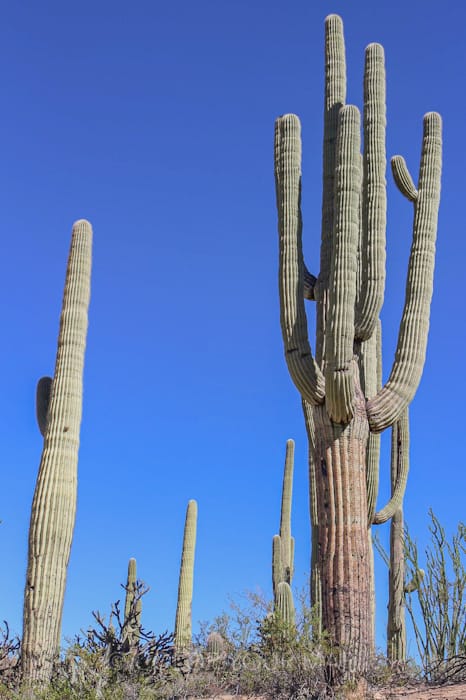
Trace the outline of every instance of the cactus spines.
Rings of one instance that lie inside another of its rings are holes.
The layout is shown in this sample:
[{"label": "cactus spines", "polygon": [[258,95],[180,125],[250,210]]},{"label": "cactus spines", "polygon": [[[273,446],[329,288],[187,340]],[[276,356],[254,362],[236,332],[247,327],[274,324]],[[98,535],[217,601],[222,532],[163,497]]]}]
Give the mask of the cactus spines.
[{"label": "cactus spines", "polygon": [[42,409],[40,423],[45,430],[43,448],[32,506],[29,536],[28,562],[26,579],[23,623],[22,666],[24,677],[31,682],[43,682],[50,677],[53,662],[59,650],[62,614],[66,577],[75,519],[77,488],[77,465],[82,407],[82,383],[90,291],[92,228],[86,220],[79,220],[73,227],[64,292],[55,369],[45,422]]},{"label": "cactus spines", "polygon": [[140,595],[136,598],[138,585],[137,576],[137,564],[135,558],[130,558],[128,564],[127,579],[125,589],[126,591],[124,613],[124,622],[126,633],[126,637],[131,647],[136,639],[141,622],[142,604],[142,600]]},{"label": "cactus spines", "polygon": [[[359,110],[346,102],[345,54],[342,21],[334,14],[326,19],[322,224],[320,270],[316,280],[305,267],[302,250],[301,183],[301,131],[298,117],[289,113],[277,119],[275,131],[275,172],[280,248],[280,316],[285,355],[290,375],[302,398],[310,442],[311,508],[316,555],[312,557],[321,583],[322,624],[339,648],[352,648],[350,676],[363,674],[374,645],[368,527],[373,520],[378,486],[378,439],[371,437],[400,421],[418,386],[424,363],[429,321],[441,171],[441,117],[431,112],[424,119],[420,172],[416,189],[402,160],[396,158],[392,165],[398,187],[414,206],[413,240],[410,257],[405,302],[394,365],[385,386],[379,383],[379,315],[384,296],[386,208],[385,181],[385,75],[383,47],[375,43],[367,46],[364,73],[364,105],[362,157],[360,147]],[[304,298],[315,299],[317,310],[315,357],[309,343]],[[392,514],[404,489],[401,466],[388,515]]]},{"label": "cactus spines", "polygon": [[192,606],[195,550],[197,522],[197,502],[191,499],[188,504],[186,515],[181,562],[180,571],[175,626],[175,639],[174,641],[176,653],[181,654],[189,649],[192,644]]}]

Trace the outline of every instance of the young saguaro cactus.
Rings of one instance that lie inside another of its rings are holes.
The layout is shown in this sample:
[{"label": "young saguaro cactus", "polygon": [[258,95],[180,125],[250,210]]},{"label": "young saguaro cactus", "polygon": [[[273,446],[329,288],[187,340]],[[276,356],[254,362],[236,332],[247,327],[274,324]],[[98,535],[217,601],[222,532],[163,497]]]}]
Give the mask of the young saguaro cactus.
[{"label": "young saguaro cactus", "polygon": [[126,637],[130,647],[137,641],[139,629],[141,623],[142,603],[141,595],[135,598],[138,590],[137,569],[136,558],[130,558],[128,564],[127,581],[125,587],[126,591],[124,613],[124,622],[126,633]]},{"label": "young saguaro cactus", "polygon": [[[322,623],[336,646],[341,648],[346,670],[353,677],[364,673],[374,646],[371,571],[368,529],[375,506],[377,475],[368,473],[369,460],[375,469],[377,446],[370,438],[396,423],[413,398],[420,380],[425,358],[431,301],[441,173],[441,118],[434,112],[424,116],[421,161],[417,188],[400,156],[391,160],[395,183],[414,208],[413,237],[407,277],[406,294],[394,363],[388,381],[373,394],[376,352],[367,352],[377,332],[385,285],[385,231],[386,227],[385,82],[384,53],[380,44],[370,44],[366,49],[364,83],[363,145],[360,141],[361,118],[357,107],[346,104],[346,70],[342,20],[334,14],[326,19],[322,226],[320,268],[317,278],[307,271],[302,252],[301,179],[301,129],[298,117],[289,113],[277,119],[275,131],[275,169],[280,248],[280,301],[282,333],[288,369],[309,414],[308,425],[314,482],[311,486],[311,501],[315,506],[316,549],[315,560],[320,588]],[[316,300],[317,330],[315,355],[310,348],[304,298]],[[347,653],[351,648],[351,664]]]},{"label": "young saguaro cactus", "polygon": [[182,654],[190,648],[192,644],[192,606],[195,550],[196,541],[197,519],[197,502],[194,500],[190,500],[187,507],[180,571],[175,626],[175,649],[177,654]]},{"label": "young saguaro cactus", "polygon": [[286,452],[282,492],[280,526],[279,535],[275,535],[273,539],[272,560],[272,577],[274,596],[279,582],[285,582],[291,585],[293,574],[294,546],[294,539],[291,535],[291,514],[294,464],[294,441],[290,439],[286,444]]},{"label": "young saguaro cactus", "polygon": [[82,406],[82,381],[87,330],[91,267],[92,227],[86,220],[79,220],[73,226],[63,300],[54,377],[52,383],[46,379],[39,382],[37,407],[39,423],[44,436],[43,448],[32,506],[29,534],[29,543],[24,605],[22,652],[22,668],[25,679],[30,682],[41,682],[50,679],[53,663],[59,651],[62,613],[67,571],[75,519],[77,491],[77,466]]}]

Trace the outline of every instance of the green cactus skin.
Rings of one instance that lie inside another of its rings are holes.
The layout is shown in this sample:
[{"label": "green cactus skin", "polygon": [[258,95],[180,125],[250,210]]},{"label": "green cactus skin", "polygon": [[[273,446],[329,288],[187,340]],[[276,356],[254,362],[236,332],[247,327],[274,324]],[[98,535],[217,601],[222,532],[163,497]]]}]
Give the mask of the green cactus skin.
[{"label": "green cactus skin", "polygon": [[195,500],[190,500],[187,508],[180,571],[175,626],[175,642],[174,640],[176,654],[182,654],[189,650],[192,644],[192,606],[195,550],[197,522],[197,504]]},{"label": "green cactus skin", "polygon": [[47,415],[50,401],[51,389],[53,380],[51,377],[45,376],[40,379],[37,385],[36,394],[36,417],[39,429],[42,436],[45,436],[47,424]]},{"label": "green cactus skin", "polygon": [[217,632],[213,631],[208,635],[207,642],[207,650],[208,654],[212,655],[217,657],[222,655],[225,649],[225,641],[221,634]]},{"label": "green cactus skin", "polygon": [[275,614],[278,614],[281,622],[283,622],[286,627],[293,628],[296,622],[295,617],[295,610],[292,591],[290,585],[284,581],[277,584],[277,592],[275,600],[274,609]]},{"label": "green cactus skin", "polygon": [[77,490],[77,465],[82,407],[82,381],[88,318],[87,314],[90,295],[92,228],[86,220],[79,220],[73,226],[62,308],[55,369],[47,415],[45,430],[43,449],[32,506],[29,536],[29,545],[23,618],[22,665],[24,677],[28,682],[43,682],[50,678],[53,662],[59,650],[62,614],[66,577],[75,519]]},{"label": "green cactus skin", "polygon": [[[394,363],[388,381],[381,387],[378,367],[381,355],[378,338],[379,315],[384,296],[386,208],[385,181],[385,76],[383,47],[372,43],[366,50],[364,78],[363,157],[360,153],[358,108],[346,104],[345,55],[342,20],[331,14],[326,21],[322,226],[319,276],[314,277],[305,266],[302,251],[301,182],[301,136],[299,119],[290,113],[277,119],[275,134],[275,172],[280,245],[280,315],[286,362],[292,379],[302,396],[310,442],[311,512],[314,547],[313,561],[320,584],[322,625],[337,646],[352,648],[351,678],[364,673],[374,648],[373,621],[373,589],[368,526],[373,522],[378,488],[379,441],[376,435],[399,421],[416,392],[423,369],[428,331],[441,174],[441,119],[437,113],[428,113],[424,118],[420,173],[416,189],[401,156],[391,160],[396,186],[414,205],[413,240],[409,262],[405,302]],[[309,343],[304,298],[315,299],[317,322],[315,357]],[[402,472],[398,476],[398,496],[395,489],[387,518],[394,511],[404,488]]]},{"label": "green cactus skin", "polygon": [[286,444],[286,452],[282,492],[280,526],[279,535],[275,535],[273,539],[272,558],[272,578],[274,595],[279,582],[284,581],[291,585],[293,576],[294,540],[291,535],[291,514],[294,464],[294,451],[295,445],[293,440],[288,440]]},{"label": "green cactus skin", "polygon": [[127,622],[131,614],[134,603],[135,595],[137,584],[137,564],[136,559],[130,557],[128,564],[126,587],[126,592],[124,612],[124,620],[126,624],[128,624],[127,635],[127,639],[131,647],[137,638],[137,633],[141,623],[142,605],[142,599],[139,597],[136,604],[136,618],[130,626]]}]

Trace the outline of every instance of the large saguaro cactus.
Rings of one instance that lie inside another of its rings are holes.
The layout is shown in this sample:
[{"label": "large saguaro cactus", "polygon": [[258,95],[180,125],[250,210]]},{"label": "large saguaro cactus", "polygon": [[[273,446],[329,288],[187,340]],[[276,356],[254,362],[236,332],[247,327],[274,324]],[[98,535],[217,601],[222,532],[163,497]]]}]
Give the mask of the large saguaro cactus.
[{"label": "large saguaro cactus", "polygon": [[[289,372],[302,397],[307,420],[311,458],[311,502],[314,537],[317,594],[323,625],[341,654],[344,675],[353,677],[364,673],[374,645],[371,558],[368,529],[372,522],[377,492],[378,444],[372,437],[398,422],[412,399],[420,381],[425,358],[432,291],[441,166],[441,119],[437,113],[425,114],[420,169],[417,189],[400,155],[391,160],[396,186],[414,205],[413,237],[408,269],[405,301],[394,362],[388,381],[380,389],[377,385],[377,335],[385,285],[386,169],[385,140],[385,75],[383,47],[372,43],[366,49],[364,81],[363,145],[360,141],[361,121],[358,108],[347,104],[345,56],[342,21],[334,14],[326,19],[322,226],[319,276],[311,275],[304,264],[302,250],[301,181],[301,139],[299,118],[291,113],[277,119],[275,131],[275,169],[280,248],[280,301],[282,333]],[[316,301],[317,333],[315,354],[310,350],[304,298]]]},{"label": "large saguaro cactus", "polygon": [[59,652],[61,625],[66,577],[75,519],[77,491],[77,465],[82,407],[82,383],[90,291],[92,228],[86,220],[79,220],[73,226],[62,308],[54,377],[52,382],[46,378],[39,382],[37,400],[37,414],[44,441],[42,454],[32,506],[29,534],[29,543],[24,605],[22,653],[22,667],[25,678],[32,683],[46,681],[51,675],[53,662]]}]

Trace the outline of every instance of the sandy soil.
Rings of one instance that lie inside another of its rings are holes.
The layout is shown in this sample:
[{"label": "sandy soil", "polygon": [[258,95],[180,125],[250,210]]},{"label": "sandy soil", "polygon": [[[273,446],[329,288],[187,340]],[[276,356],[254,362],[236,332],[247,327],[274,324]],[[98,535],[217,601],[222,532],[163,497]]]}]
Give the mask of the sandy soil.
[{"label": "sandy soil", "polygon": [[[381,690],[364,695],[351,694],[350,700],[452,700],[466,700],[466,684],[460,684],[448,685],[443,687],[409,686],[402,688],[396,688]],[[265,698],[257,696],[231,695],[214,695],[215,700],[266,700]],[[203,700],[201,699],[193,698],[193,700]]]}]

